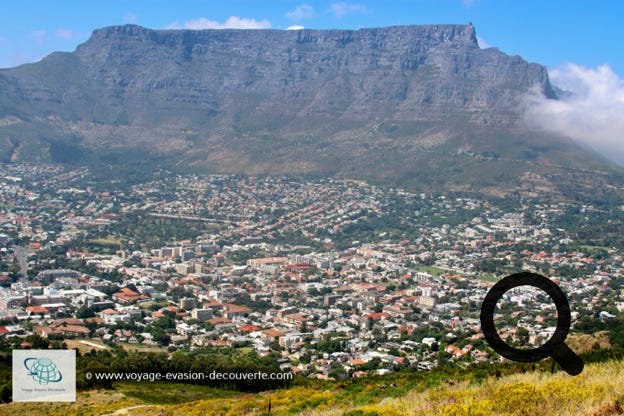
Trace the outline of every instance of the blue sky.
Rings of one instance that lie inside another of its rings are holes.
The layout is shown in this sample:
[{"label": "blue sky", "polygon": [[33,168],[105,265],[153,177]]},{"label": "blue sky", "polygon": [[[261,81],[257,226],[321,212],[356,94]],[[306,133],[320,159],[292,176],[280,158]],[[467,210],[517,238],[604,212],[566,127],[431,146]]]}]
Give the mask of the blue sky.
[{"label": "blue sky", "polygon": [[296,0],[235,0],[219,1],[179,0],[175,1],[155,0],[4,0],[0,6],[0,68],[36,61],[54,51],[73,51],[77,45],[87,40],[94,29],[112,25],[135,24],[154,29],[175,28],[199,29],[232,27],[285,29],[295,27],[312,29],[377,27],[415,24],[474,23],[481,46],[497,47],[507,54],[521,56],[529,61],[547,65],[552,83],[574,93],[557,101],[547,100],[538,94],[527,98],[526,121],[535,127],[566,135],[594,149],[624,166],[624,39],[624,0],[583,1],[575,0],[347,0],[304,1]]}]

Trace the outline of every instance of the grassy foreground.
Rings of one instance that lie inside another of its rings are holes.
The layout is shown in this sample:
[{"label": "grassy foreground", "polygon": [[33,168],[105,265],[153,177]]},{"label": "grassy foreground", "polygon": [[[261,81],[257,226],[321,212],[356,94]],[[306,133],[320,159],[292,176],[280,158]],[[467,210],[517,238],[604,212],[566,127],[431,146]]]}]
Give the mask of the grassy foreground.
[{"label": "grassy foreground", "polygon": [[429,384],[426,377],[412,383],[409,376],[358,380],[354,382],[314,382],[284,390],[245,395],[205,387],[174,384],[118,383],[112,391],[98,390],[78,393],[78,401],[72,404],[14,403],[0,405],[0,414],[8,416],[39,415],[82,415],[86,416],[117,415],[191,415],[195,416],[230,415],[269,415],[267,406],[271,405],[271,415],[343,416],[462,415],[576,415],[599,416],[624,414],[624,361],[613,361],[589,364],[580,376],[572,377],[563,372],[553,373],[539,371],[487,377],[479,382],[448,379]]}]

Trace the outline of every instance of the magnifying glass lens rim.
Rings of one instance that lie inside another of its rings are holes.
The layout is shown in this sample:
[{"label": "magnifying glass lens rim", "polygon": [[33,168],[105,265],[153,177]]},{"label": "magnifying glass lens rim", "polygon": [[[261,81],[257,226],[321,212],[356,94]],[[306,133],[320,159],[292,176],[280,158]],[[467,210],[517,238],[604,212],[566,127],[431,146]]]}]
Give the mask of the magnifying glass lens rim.
[{"label": "magnifying glass lens rim", "polygon": [[[482,305],[480,318],[482,331],[490,346],[499,354],[514,361],[525,362],[538,361],[552,355],[555,348],[564,342],[570,329],[571,319],[570,307],[566,297],[562,290],[553,282],[545,276],[529,272],[521,272],[506,277],[495,284],[486,295]],[[546,343],[539,347],[532,349],[519,349],[511,346],[501,339],[496,330],[493,318],[497,302],[507,291],[520,286],[531,286],[539,288],[546,292],[554,302],[557,310],[557,326],[554,334]]]}]

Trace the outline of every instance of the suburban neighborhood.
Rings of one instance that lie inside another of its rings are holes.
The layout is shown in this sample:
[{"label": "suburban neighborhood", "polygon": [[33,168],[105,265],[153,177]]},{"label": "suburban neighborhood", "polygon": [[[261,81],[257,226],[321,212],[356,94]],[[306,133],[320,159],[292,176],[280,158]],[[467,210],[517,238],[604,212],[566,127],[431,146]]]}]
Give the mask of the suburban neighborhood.
[{"label": "suburban neighborhood", "polygon": [[[400,189],[383,189],[361,181],[211,176],[176,176],[122,188],[87,185],[87,170],[67,170],[57,167],[15,165],[0,180],[0,246],[2,263],[6,265],[0,276],[0,337],[17,347],[28,346],[28,336],[56,342],[73,340],[99,350],[113,345],[162,347],[168,351],[204,348],[250,348],[260,356],[278,352],[281,370],[316,378],[355,377],[371,373],[382,374],[401,369],[428,370],[443,364],[465,365],[503,360],[484,341],[479,322],[480,305],[489,288],[501,277],[520,271],[532,271],[546,275],[563,289],[570,301],[574,327],[592,319],[609,320],[624,310],[624,296],[617,282],[622,278],[622,256],[616,247],[592,247],[576,241],[580,237],[560,225],[573,212],[586,223],[606,213],[592,206],[557,202],[504,209],[484,200],[428,194],[413,194]],[[496,319],[500,336],[511,345],[538,346],[550,338],[556,325],[556,310],[546,294],[533,288],[519,288],[504,294]],[[176,228],[177,238],[158,235],[161,230]]]}]

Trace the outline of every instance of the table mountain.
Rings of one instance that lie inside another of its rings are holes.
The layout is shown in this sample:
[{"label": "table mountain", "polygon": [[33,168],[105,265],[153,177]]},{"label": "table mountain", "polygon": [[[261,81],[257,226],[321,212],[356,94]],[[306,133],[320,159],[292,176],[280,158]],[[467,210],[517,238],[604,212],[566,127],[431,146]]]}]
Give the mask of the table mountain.
[{"label": "table mountain", "polygon": [[527,130],[521,122],[525,94],[534,87],[553,100],[557,98],[544,67],[504,53],[495,48],[479,49],[472,24],[391,27],[355,30],[150,30],[132,24],[95,30],[90,39],[71,53],[53,53],[40,62],[0,71],[0,152],[6,160],[35,160],[107,166],[111,171],[128,164],[150,170],[156,165],[183,170],[255,174],[316,175],[372,179],[424,189],[486,190],[494,192],[553,190],[570,179],[571,172],[610,171],[615,169],[566,140]]}]

